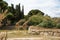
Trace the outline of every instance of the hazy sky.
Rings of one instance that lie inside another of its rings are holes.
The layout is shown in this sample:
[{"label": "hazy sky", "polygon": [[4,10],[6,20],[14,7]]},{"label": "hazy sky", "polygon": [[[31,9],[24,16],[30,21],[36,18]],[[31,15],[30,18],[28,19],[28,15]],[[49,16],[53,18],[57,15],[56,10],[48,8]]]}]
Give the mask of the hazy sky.
[{"label": "hazy sky", "polygon": [[25,15],[32,9],[38,9],[45,13],[46,14],[47,14],[52,17],[60,17],[60,0],[3,0],[6,1],[10,6],[12,2],[14,5],[15,5],[19,3],[21,3],[21,5],[24,5],[24,11]]}]

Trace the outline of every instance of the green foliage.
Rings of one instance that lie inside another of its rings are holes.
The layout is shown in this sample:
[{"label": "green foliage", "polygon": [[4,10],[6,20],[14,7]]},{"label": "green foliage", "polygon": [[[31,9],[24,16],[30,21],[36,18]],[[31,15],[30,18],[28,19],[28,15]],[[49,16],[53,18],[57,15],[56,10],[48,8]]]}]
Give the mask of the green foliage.
[{"label": "green foliage", "polygon": [[53,22],[52,18],[46,15],[47,16],[38,15],[34,15],[29,18],[30,20],[28,24],[31,25],[35,25],[36,27],[36,25],[41,27],[48,28],[54,28],[56,26],[54,20]]},{"label": "green foliage", "polygon": [[10,19],[14,17],[15,16],[11,13],[9,13],[6,15],[8,19]]},{"label": "green foliage", "polygon": [[42,22],[42,20],[43,16],[34,15],[29,18],[30,19],[29,24],[32,25],[36,25]]},{"label": "green foliage", "polygon": [[4,13],[5,9],[7,9],[8,3],[2,0],[0,2],[1,11],[2,9]]},{"label": "green foliage", "polygon": [[0,1],[4,1],[2,0],[0,0]]},{"label": "green foliage", "polygon": [[41,11],[37,9],[36,9],[34,10],[29,11],[28,15],[30,16],[38,14],[43,15],[45,14]]},{"label": "green foliage", "polygon": [[[16,24],[17,21],[19,21],[19,20],[24,18],[24,6],[22,6],[22,11],[21,11],[21,6],[20,6],[20,3],[18,5],[16,5],[16,8],[14,8],[14,5],[12,3],[11,6],[8,7],[9,12],[11,12],[12,13],[12,15],[10,15],[11,20],[13,18]],[[13,15],[13,16],[12,16]]]},{"label": "green foliage", "polygon": [[59,28],[60,30],[60,24],[59,22],[56,26],[56,28]]},{"label": "green foliage", "polygon": [[29,19],[28,15],[24,15],[24,19],[28,20]]},{"label": "green foliage", "polygon": [[11,24],[14,24],[16,20],[15,19],[15,18],[13,14],[9,12],[6,16],[7,19],[11,21]]},{"label": "green foliage", "polygon": [[39,26],[47,28],[54,28],[56,25],[54,21],[53,21],[51,17],[46,15],[46,16],[43,17],[43,21],[37,25]]},{"label": "green foliage", "polygon": [[16,10],[15,17],[17,21],[24,18],[24,11],[23,13],[24,9],[22,6],[22,12],[21,9],[20,4],[18,5],[16,5]]},{"label": "green foliage", "polygon": [[43,22],[38,25],[45,28],[53,28],[55,26],[52,21],[43,21]]},{"label": "green foliage", "polygon": [[23,19],[24,17],[24,6],[22,6],[22,15],[21,15]]},{"label": "green foliage", "polygon": [[11,7],[9,7],[9,11],[14,14],[15,13],[14,4],[11,4]]},{"label": "green foliage", "polygon": [[56,22],[54,23],[60,23],[60,18],[58,17],[52,19]]}]

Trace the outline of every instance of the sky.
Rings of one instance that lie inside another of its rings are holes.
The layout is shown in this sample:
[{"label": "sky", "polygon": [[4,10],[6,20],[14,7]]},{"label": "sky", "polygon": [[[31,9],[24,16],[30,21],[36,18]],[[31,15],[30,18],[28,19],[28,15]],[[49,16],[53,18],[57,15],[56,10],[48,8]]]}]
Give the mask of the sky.
[{"label": "sky", "polygon": [[22,6],[23,4],[24,6],[24,13],[26,16],[28,12],[33,9],[38,9],[45,13],[46,14],[47,14],[52,17],[60,17],[60,0],[3,0],[7,2],[10,7],[11,3],[15,5],[19,4],[20,2]]}]

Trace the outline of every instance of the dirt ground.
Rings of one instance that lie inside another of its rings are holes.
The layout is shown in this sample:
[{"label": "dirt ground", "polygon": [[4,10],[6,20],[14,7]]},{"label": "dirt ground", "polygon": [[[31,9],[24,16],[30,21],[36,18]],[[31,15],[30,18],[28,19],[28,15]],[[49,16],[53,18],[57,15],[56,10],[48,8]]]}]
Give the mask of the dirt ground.
[{"label": "dirt ground", "polygon": [[[12,31],[8,30],[10,31],[0,31],[0,33],[4,33],[7,32],[7,40],[60,40],[60,37],[56,36],[46,36],[34,35],[28,34],[28,31],[26,30],[17,30],[19,31],[15,30],[10,30]],[[1,36],[0,35],[0,37],[1,37]]]}]

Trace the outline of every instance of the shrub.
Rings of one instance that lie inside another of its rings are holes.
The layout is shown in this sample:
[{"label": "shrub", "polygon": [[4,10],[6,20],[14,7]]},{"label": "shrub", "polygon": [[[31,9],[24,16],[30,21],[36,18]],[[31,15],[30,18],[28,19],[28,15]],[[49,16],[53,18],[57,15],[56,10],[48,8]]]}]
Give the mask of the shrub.
[{"label": "shrub", "polygon": [[29,18],[30,20],[28,24],[31,25],[37,25],[42,22],[42,16],[34,15]]},{"label": "shrub", "polygon": [[59,28],[60,30],[60,24],[59,22],[56,26],[56,28]]},{"label": "shrub", "polygon": [[28,20],[29,18],[28,14],[27,16],[26,14],[24,17],[25,20]]},{"label": "shrub", "polygon": [[40,26],[46,28],[52,28],[56,25],[55,24],[54,25],[52,21],[44,21],[37,26]]}]

